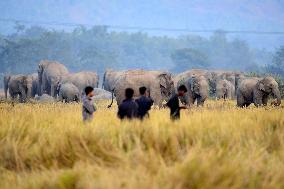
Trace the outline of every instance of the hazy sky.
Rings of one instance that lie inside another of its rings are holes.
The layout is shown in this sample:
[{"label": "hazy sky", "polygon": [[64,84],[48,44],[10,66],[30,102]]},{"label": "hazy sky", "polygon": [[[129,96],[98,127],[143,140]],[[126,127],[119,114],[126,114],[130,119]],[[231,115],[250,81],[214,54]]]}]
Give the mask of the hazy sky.
[{"label": "hazy sky", "polygon": [[[36,21],[76,22],[74,23],[89,24],[118,25],[152,27],[175,28],[202,29],[247,30],[276,31],[284,31],[284,0],[135,0],[76,0],[0,0],[0,18],[7,18]],[[274,48],[284,44],[284,36],[278,35],[271,36],[265,35],[257,36],[251,35],[235,35],[230,37],[239,37],[248,40],[250,44],[259,47]],[[11,24],[1,22],[0,28],[0,32],[6,33],[11,31]],[[157,34],[177,35],[180,33],[154,33]]]}]

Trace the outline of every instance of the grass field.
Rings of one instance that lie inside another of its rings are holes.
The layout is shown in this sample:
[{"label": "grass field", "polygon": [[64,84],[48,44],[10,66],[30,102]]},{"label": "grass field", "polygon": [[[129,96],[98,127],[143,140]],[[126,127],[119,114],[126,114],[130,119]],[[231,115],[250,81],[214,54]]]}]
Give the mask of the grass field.
[{"label": "grass field", "polygon": [[0,103],[0,188],[17,188],[21,189],[44,188],[113,189],[123,188],[140,189],[158,188],[169,189],[191,188],[193,189],[202,188],[206,189],[211,188],[252,188],[259,189],[284,188],[284,106],[276,107],[256,108],[252,106],[246,109],[235,108],[234,102],[223,102],[209,101],[204,108],[196,108],[184,111],[181,120],[174,123],[170,121],[168,110],[152,110],[150,119],[144,121],[120,122],[116,117],[116,109],[105,109],[107,102],[98,103],[99,110],[96,112],[94,121],[84,125],[81,120],[81,106],[77,104],[18,104]]}]

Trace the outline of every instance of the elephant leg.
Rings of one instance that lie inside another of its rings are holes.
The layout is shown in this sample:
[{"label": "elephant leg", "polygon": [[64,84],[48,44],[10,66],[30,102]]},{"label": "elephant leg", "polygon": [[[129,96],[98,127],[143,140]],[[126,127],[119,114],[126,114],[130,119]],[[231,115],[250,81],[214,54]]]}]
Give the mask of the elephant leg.
[{"label": "elephant leg", "polygon": [[239,107],[243,107],[248,106],[246,104],[246,100],[244,98],[242,94],[238,94],[237,97],[237,106]]},{"label": "elephant leg", "polygon": [[10,93],[10,94],[12,101],[15,101],[17,95],[15,94]]},{"label": "elephant leg", "polygon": [[197,99],[196,98],[192,98],[191,106],[192,104],[192,107],[195,103]]},{"label": "elephant leg", "polygon": [[45,79],[43,79],[40,87],[42,88],[40,88],[41,94],[42,96],[45,92],[46,88],[46,83]]},{"label": "elephant leg", "polygon": [[263,105],[262,98],[258,97],[255,97],[254,100],[254,104],[257,108],[258,107]]},{"label": "elephant leg", "polygon": [[61,102],[63,102],[63,98],[61,94],[60,93],[58,100]]},{"label": "elephant leg", "polygon": [[200,97],[201,98],[197,98],[197,104],[198,108],[199,106],[203,106],[204,105],[204,101],[206,101]]},{"label": "elephant leg", "polygon": [[50,95],[55,98],[56,98],[56,94],[55,91],[56,91],[54,83],[53,85],[52,83],[50,88],[51,90]]},{"label": "elephant leg", "polygon": [[79,103],[80,102],[80,98],[77,96],[75,96],[75,102]]},{"label": "elephant leg", "polygon": [[5,86],[4,92],[5,90],[5,99],[7,99],[7,95],[8,89],[7,90]]},{"label": "elephant leg", "polygon": [[264,96],[262,100],[264,106],[267,106],[268,100],[268,96]]},{"label": "elephant leg", "polygon": [[246,107],[247,107],[252,103],[247,102],[243,105]]},{"label": "elephant leg", "polygon": [[22,103],[24,102],[24,99],[23,94],[20,93],[19,96],[19,102]]},{"label": "elephant leg", "polygon": [[188,98],[188,103],[189,107],[193,106],[194,104],[194,99],[191,97]]}]

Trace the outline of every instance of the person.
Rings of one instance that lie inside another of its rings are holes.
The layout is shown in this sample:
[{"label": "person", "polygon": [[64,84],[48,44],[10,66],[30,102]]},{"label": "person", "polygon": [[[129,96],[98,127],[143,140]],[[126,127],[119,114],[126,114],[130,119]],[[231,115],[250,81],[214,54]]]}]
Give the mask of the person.
[{"label": "person", "polygon": [[94,88],[90,86],[87,86],[85,89],[85,95],[84,95],[82,100],[83,102],[82,109],[83,121],[91,121],[93,118],[93,114],[96,110],[96,108],[94,104],[92,96],[93,98],[94,94]]},{"label": "person", "polygon": [[145,87],[140,87],[139,89],[140,97],[134,101],[138,104],[138,118],[143,119],[144,119],[145,115],[147,117],[149,117],[149,113],[148,112],[151,108],[152,104],[153,106],[153,101],[149,96],[148,98],[146,94],[147,88]]},{"label": "person", "polygon": [[185,85],[182,85],[178,87],[178,93],[172,96],[168,102],[167,101],[166,106],[170,108],[170,116],[172,120],[176,120],[180,119],[180,110],[182,109],[186,109],[186,106],[182,104],[180,98],[184,97],[186,92],[187,92],[187,89]]},{"label": "person", "polygon": [[125,95],[126,99],[120,104],[118,108],[118,112],[117,114],[120,119],[130,119],[137,118],[138,112],[138,107],[137,103],[133,100],[134,90],[131,88],[127,88],[125,91]]}]

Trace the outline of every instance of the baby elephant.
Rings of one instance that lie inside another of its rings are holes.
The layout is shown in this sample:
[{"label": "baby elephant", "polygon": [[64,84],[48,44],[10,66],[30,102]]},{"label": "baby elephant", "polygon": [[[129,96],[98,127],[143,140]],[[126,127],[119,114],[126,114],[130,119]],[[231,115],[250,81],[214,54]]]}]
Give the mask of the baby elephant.
[{"label": "baby elephant", "polygon": [[281,97],[280,92],[278,86],[278,84],[273,77],[266,77],[264,78],[249,78],[242,81],[239,86],[237,92],[237,106],[240,107],[244,107],[248,106],[252,103],[254,103],[257,107],[262,105],[266,106],[268,101],[269,95],[273,95],[276,99],[275,103],[273,104],[279,106],[281,103]]},{"label": "baby elephant", "polygon": [[78,102],[80,101],[79,97],[80,99],[80,94],[79,90],[74,84],[70,83],[65,83],[60,85],[58,91],[59,89],[59,100],[66,103],[75,102],[73,101]]},{"label": "baby elephant", "polygon": [[225,79],[222,79],[218,81],[216,85],[216,95],[217,99],[225,99],[223,100],[230,99],[234,99],[235,93],[235,86],[229,81]]}]

